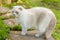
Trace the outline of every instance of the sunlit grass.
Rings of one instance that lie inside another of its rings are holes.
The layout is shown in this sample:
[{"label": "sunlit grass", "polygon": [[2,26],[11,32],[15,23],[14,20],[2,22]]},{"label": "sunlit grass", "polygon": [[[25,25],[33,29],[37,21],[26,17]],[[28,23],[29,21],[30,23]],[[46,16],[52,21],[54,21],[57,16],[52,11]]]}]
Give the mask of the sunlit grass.
[{"label": "sunlit grass", "polygon": [[55,40],[60,40],[60,10],[55,10],[54,8],[53,11],[55,14],[57,21],[57,23],[54,31],[53,34],[52,34]]}]

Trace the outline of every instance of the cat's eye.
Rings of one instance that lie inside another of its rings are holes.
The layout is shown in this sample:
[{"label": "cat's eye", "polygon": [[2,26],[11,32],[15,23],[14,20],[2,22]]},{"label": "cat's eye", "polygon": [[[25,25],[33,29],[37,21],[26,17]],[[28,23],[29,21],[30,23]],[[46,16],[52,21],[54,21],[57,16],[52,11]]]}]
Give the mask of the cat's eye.
[{"label": "cat's eye", "polygon": [[11,12],[14,13],[14,11]]},{"label": "cat's eye", "polygon": [[17,13],[19,12],[15,11],[16,14],[19,14]]}]

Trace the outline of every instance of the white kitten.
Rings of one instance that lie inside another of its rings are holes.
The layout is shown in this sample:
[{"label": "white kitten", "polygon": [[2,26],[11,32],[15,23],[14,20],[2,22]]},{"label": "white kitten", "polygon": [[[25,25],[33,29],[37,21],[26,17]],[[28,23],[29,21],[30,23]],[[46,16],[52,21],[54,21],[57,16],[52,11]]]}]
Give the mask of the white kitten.
[{"label": "white kitten", "polygon": [[49,35],[50,38],[51,34],[51,33],[56,23],[56,19],[55,16],[51,10],[43,7],[36,7],[28,9],[26,9],[21,6],[14,6],[12,10],[12,14],[17,17],[16,20],[17,18],[17,22],[21,24],[22,28],[22,33],[20,34],[25,35],[27,33],[27,29],[31,27],[35,27],[37,29],[38,33],[34,35],[37,37],[42,36],[40,35],[44,34],[48,37],[47,35]]}]

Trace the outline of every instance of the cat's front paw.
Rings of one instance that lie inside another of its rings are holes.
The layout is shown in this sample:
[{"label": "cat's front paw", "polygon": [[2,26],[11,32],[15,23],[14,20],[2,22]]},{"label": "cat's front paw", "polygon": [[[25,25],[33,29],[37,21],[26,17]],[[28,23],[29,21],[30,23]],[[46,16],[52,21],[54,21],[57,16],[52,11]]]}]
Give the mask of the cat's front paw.
[{"label": "cat's front paw", "polygon": [[37,37],[41,36],[39,34],[35,34],[35,37],[39,38]]},{"label": "cat's front paw", "polygon": [[26,35],[26,33],[22,32],[21,31],[21,35]]}]

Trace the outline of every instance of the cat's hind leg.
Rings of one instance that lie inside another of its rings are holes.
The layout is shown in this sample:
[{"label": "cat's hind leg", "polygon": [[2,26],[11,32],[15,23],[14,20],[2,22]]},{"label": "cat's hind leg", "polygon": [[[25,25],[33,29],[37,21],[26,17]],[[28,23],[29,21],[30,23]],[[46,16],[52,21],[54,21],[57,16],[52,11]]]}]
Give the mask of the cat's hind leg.
[{"label": "cat's hind leg", "polygon": [[46,30],[48,26],[51,19],[51,17],[50,19],[47,15],[42,21],[42,22],[39,23],[37,29],[38,33],[34,35],[37,37],[38,37],[45,33]]}]

